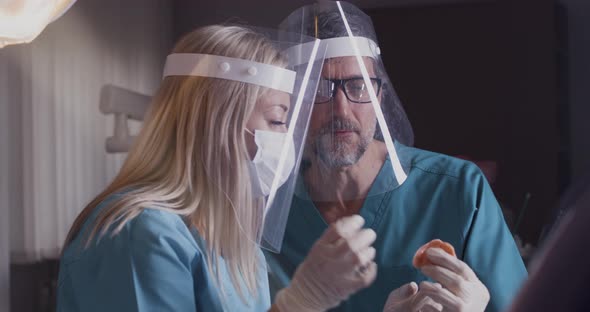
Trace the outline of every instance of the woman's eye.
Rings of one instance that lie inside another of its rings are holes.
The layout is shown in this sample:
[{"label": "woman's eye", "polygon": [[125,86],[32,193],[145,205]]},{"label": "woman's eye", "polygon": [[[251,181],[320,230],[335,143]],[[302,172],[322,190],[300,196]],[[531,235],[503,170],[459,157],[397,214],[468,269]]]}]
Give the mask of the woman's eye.
[{"label": "woman's eye", "polygon": [[283,130],[285,127],[286,129],[286,123],[281,121],[276,121],[270,121],[270,126],[273,128]]}]

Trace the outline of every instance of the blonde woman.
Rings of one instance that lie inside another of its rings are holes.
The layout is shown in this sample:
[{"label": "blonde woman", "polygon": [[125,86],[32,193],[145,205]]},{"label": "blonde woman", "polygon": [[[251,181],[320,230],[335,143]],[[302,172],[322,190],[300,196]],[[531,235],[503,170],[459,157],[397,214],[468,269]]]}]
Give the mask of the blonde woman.
[{"label": "blonde woman", "polygon": [[372,230],[362,230],[364,220],[358,216],[345,218],[333,224],[311,249],[295,274],[290,285],[277,294],[275,303],[271,308],[265,260],[260,248],[266,227],[283,224],[281,217],[289,214],[281,209],[291,204],[279,189],[292,189],[303,138],[296,135],[305,132],[307,99],[316,91],[309,66],[300,73],[287,69],[288,62],[268,38],[255,31],[235,26],[208,26],[189,33],[176,44],[172,54],[168,56],[163,80],[135,144],[115,180],[85,208],[74,222],[66,241],[60,268],[58,291],[58,311],[320,311],[336,306],[354,292],[369,285],[376,276],[375,251],[371,246],[376,236]]}]

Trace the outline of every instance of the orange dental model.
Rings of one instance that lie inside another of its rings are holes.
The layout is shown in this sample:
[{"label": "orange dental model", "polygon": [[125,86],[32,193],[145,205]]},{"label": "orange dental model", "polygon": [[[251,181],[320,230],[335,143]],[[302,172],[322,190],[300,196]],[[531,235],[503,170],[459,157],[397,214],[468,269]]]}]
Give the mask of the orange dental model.
[{"label": "orange dental model", "polygon": [[424,252],[429,248],[440,248],[452,256],[456,256],[455,251],[452,245],[439,239],[435,239],[420,247],[416,252],[413,259],[413,266],[419,269],[425,265],[432,265],[432,264]]}]

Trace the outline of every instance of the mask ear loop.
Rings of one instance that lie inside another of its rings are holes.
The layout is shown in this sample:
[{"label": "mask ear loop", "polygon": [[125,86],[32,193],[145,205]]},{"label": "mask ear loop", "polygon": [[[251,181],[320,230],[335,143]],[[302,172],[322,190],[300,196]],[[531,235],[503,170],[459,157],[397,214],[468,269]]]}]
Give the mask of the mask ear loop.
[{"label": "mask ear loop", "polygon": [[245,131],[253,136],[255,136],[254,132],[253,132],[247,128],[244,128]]}]

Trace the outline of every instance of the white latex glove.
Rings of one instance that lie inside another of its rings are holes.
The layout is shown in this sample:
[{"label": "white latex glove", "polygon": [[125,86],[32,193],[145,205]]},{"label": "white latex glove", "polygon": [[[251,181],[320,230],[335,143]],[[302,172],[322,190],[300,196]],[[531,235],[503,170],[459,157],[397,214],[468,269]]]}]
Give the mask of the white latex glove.
[{"label": "white latex glove", "polygon": [[314,245],[306,258],[296,270],[289,286],[278,292],[275,301],[275,306],[282,312],[296,311],[301,312],[308,312],[323,311],[335,307],[354,293],[370,285],[376,277],[377,267],[373,260],[377,251],[371,246],[376,238],[375,232],[370,229],[361,229],[365,221],[362,217],[356,215],[338,220],[329,227]]},{"label": "white latex glove", "polygon": [[443,287],[439,287],[435,284],[428,282],[421,283],[419,291],[423,293],[444,307],[444,311],[455,312],[477,312],[484,311],[490,299],[490,295],[486,287],[478,278],[471,268],[464,262],[438,248],[429,248],[426,252],[427,257],[434,264],[424,266],[420,269],[425,275],[440,283]]},{"label": "white latex glove", "polygon": [[[386,312],[439,312],[443,310],[442,305],[436,302],[424,293],[419,291],[415,282],[411,282],[400,287],[391,292],[388,298],[383,311]],[[439,283],[437,287],[441,288],[442,287]]]}]

